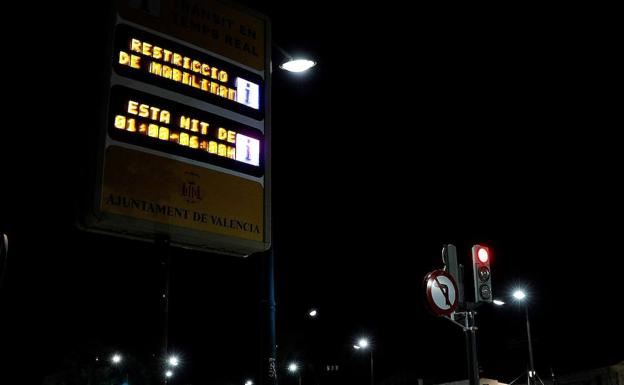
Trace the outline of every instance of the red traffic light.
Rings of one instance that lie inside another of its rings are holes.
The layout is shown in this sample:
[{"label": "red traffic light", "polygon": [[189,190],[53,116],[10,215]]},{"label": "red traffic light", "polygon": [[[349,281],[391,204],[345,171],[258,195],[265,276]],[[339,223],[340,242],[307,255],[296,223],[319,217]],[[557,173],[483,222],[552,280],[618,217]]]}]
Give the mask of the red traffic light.
[{"label": "red traffic light", "polygon": [[477,259],[483,264],[485,264],[489,262],[490,255],[489,250],[487,247],[479,246],[477,246]]},{"label": "red traffic light", "polygon": [[487,246],[477,244],[472,246],[473,275],[474,279],[475,299],[475,303],[491,303],[492,301],[491,281],[490,260],[491,257],[490,250]]}]

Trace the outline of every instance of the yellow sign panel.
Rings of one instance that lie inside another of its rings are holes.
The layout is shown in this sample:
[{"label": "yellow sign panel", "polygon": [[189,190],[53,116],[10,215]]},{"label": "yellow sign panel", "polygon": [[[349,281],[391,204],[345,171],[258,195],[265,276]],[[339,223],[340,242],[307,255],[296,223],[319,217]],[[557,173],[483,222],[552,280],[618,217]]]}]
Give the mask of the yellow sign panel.
[{"label": "yellow sign panel", "polygon": [[263,186],[254,181],[150,154],[117,147],[108,147],[105,159],[102,194],[100,208],[103,213],[117,214],[137,219],[162,223],[202,231],[221,234],[256,241],[264,241]]},{"label": "yellow sign panel", "polygon": [[265,20],[240,11],[220,1],[212,0],[118,0],[118,9],[123,18],[173,36],[198,46],[227,57],[235,61],[259,70],[264,70],[265,60]]}]

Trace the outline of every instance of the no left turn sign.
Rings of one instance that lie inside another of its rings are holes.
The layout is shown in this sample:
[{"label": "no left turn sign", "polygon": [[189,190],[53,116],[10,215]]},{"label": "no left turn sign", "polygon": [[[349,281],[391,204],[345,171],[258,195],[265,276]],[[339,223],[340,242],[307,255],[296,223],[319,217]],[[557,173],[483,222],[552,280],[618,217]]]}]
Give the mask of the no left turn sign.
[{"label": "no left turn sign", "polygon": [[449,315],[455,311],[458,305],[458,290],[457,285],[453,277],[445,271],[441,270],[435,270],[427,275],[425,278],[426,294],[428,304],[433,313],[439,316],[445,316]]}]

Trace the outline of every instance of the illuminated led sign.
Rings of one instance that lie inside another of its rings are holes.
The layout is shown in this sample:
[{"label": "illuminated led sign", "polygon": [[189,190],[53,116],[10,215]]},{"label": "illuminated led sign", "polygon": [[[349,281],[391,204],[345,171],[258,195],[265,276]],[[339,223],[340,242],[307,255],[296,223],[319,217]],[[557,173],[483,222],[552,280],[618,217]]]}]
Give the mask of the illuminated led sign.
[{"label": "illuminated led sign", "polygon": [[118,26],[116,30],[114,57],[114,65],[115,71],[125,76],[146,82],[203,100],[257,119],[264,118],[262,98],[263,81],[259,76],[214,57],[144,32],[125,26]]},{"label": "illuminated led sign", "polygon": [[117,0],[111,2],[109,24],[101,32],[108,37],[103,59],[96,63],[81,63],[93,71],[92,82],[102,81],[100,110],[94,122],[82,122],[96,148],[89,152],[96,163],[88,177],[90,187],[80,210],[80,227],[89,231],[149,241],[165,237],[170,245],[226,255],[245,256],[267,250],[271,244],[271,121],[270,117],[271,79],[271,25],[267,17],[245,7],[220,0],[163,0],[153,1]]},{"label": "illuminated led sign", "polygon": [[112,88],[108,135],[117,140],[207,163],[256,176],[263,176],[263,134],[254,128],[193,108],[166,100],[156,96],[119,86]]}]

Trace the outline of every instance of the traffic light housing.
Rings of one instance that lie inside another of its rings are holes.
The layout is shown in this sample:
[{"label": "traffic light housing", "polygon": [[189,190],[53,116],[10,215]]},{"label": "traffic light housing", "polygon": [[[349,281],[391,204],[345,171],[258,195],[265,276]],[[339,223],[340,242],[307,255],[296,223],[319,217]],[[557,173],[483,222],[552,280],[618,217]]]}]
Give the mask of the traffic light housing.
[{"label": "traffic light housing", "polygon": [[464,296],[463,277],[460,273],[460,268],[458,262],[456,247],[452,244],[445,244],[442,250],[442,259],[445,266],[444,270],[450,273],[453,278],[454,278],[457,285],[458,291],[459,306],[462,307],[464,306]]},{"label": "traffic light housing", "polygon": [[472,248],[473,272],[474,277],[475,299],[475,303],[492,303],[493,299],[491,280],[491,271],[490,267],[491,255],[490,249],[486,246],[480,245],[474,245]]}]

